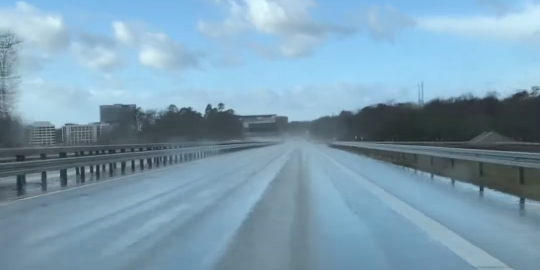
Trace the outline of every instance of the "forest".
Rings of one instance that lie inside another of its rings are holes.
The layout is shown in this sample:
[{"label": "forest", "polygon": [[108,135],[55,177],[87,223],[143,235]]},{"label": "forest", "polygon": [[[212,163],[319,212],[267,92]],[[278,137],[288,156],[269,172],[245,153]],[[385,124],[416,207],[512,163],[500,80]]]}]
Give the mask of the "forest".
[{"label": "forest", "polygon": [[[217,106],[207,105],[203,114],[190,107],[184,107],[180,108],[172,104],[163,110],[147,109],[137,108],[135,116],[126,116],[125,121],[114,129],[110,136],[102,138],[101,143],[123,143],[132,141],[143,142],[157,142],[186,141],[207,140],[216,141],[238,139],[242,138],[243,134],[242,124],[239,118],[233,109],[226,109],[224,103],[219,103]],[[138,128],[133,128],[136,124]]]},{"label": "forest", "polygon": [[309,131],[312,137],[324,139],[384,141],[467,141],[484,132],[493,131],[518,141],[540,142],[540,87],[534,86],[529,90],[519,90],[509,96],[501,97],[497,92],[490,92],[483,97],[479,97],[468,94],[457,97],[444,99],[434,99],[421,106],[415,103],[381,103],[365,107],[357,111],[342,111],[338,116],[325,116],[313,121],[309,125]]}]

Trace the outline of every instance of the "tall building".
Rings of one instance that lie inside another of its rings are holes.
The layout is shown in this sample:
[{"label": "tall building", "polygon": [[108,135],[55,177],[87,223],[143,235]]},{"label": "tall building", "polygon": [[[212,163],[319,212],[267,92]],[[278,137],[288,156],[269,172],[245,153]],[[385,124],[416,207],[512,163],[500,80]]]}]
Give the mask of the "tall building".
[{"label": "tall building", "polygon": [[56,128],[55,131],[55,143],[56,145],[60,145],[63,144],[63,128]]},{"label": "tall building", "polygon": [[104,123],[91,123],[86,125],[70,124],[66,124],[62,129],[62,140],[65,145],[74,145],[93,144],[97,143],[102,136],[109,131],[110,124]]},{"label": "tall building", "polygon": [[286,116],[278,116],[274,119],[276,119],[276,124],[277,128],[280,133],[284,133],[288,131],[288,122],[289,124],[288,117]]},{"label": "tall building", "polygon": [[47,146],[54,145],[56,140],[55,139],[55,127],[52,123],[44,121],[35,122],[28,127],[30,136],[29,137],[29,144],[33,146]]},{"label": "tall building", "polygon": [[112,105],[100,105],[100,123],[107,123],[112,125],[127,124],[133,125],[135,128],[136,124],[136,104],[116,104]]}]

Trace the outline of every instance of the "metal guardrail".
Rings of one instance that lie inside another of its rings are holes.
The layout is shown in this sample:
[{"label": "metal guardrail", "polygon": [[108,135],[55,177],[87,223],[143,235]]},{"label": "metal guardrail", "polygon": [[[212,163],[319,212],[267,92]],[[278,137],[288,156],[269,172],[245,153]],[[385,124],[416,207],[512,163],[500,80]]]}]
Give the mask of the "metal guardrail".
[{"label": "metal guardrail", "polygon": [[367,143],[391,144],[408,145],[508,145],[531,146],[540,146],[540,143],[530,142],[511,141],[507,142],[484,142],[462,141],[364,141]]},{"label": "metal guardrail", "polygon": [[416,154],[472,161],[489,163],[529,168],[540,169],[540,154],[538,153],[503,151],[475,149],[459,148],[432,146],[412,145],[407,145],[383,143],[351,142],[333,142],[329,145],[354,147],[402,153]]},{"label": "metal guardrail", "polygon": [[152,149],[168,147],[192,147],[201,146],[220,145],[243,144],[253,142],[239,141],[237,142],[210,142],[206,143],[202,142],[176,143],[129,144],[113,145],[95,145],[73,146],[36,147],[22,148],[0,148],[0,159],[9,158],[14,158],[18,156],[35,156],[65,153],[72,153],[96,151],[104,151],[128,149]]},{"label": "metal guardrail", "polygon": [[434,141],[430,142],[422,141],[409,141],[405,142],[395,141],[364,141],[367,143],[387,144],[398,145],[410,145],[433,146],[461,148],[477,149],[494,150],[510,151],[525,152],[533,152],[540,153],[540,143],[528,142],[521,142],[517,141],[513,142],[483,142],[461,141]]},{"label": "metal guardrail", "polygon": [[[132,151],[119,153],[86,155],[74,157],[68,157],[28,161],[19,161],[4,163],[0,163],[0,177],[17,176],[17,188],[19,191],[24,190],[27,174],[37,173],[41,172],[42,180],[42,186],[47,186],[47,171],[53,171],[60,170],[60,176],[61,186],[67,186],[67,168],[77,168],[77,174],[80,175],[83,183],[85,176],[85,166],[90,166],[90,172],[94,173],[94,165],[96,174],[100,175],[100,165],[104,172],[106,170],[105,164],[109,164],[109,173],[112,174],[118,162],[122,162],[121,169],[124,174],[126,167],[126,161],[131,161],[132,170],[135,170],[136,160],[139,160],[139,166],[143,169],[145,160],[151,169],[154,162],[158,167],[161,161],[164,164],[196,159],[212,154],[227,151],[238,150],[268,146],[276,143],[274,142],[233,142],[229,143],[222,143],[215,145],[167,148],[171,146],[158,150],[139,151],[135,152],[135,148],[130,144]],[[125,151],[125,145],[121,148]]]}]

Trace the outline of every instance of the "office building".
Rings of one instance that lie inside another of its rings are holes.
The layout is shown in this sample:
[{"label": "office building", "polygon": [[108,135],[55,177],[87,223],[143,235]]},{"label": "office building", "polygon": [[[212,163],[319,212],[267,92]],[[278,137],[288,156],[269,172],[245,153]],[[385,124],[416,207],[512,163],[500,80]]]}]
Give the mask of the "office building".
[{"label": "office building", "polygon": [[131,125],[136,127],[136,104],[116,104],[112,105],[100,105],[100,123],[107,123],[112,125],[127,124]]},{"label": "office building", "polygon": [[284,133],[288,131],[288,117],[286,116],[277,116],[275,119],[277,128],[280,133]]},{"label": "office building", "polygon": [[63,128],[55,128],[55,144],[58,145],[62,145],[63,143]]},{"label": "office building", "polygon": [[92,123],[83,125],[75,124],[66,124],[62,129],[62,140],[65,145],[75,145],[94,144],[98,143],[99,139],[109,131],[111,125],[106,123]]},{"label": "office building", "polygon": [[34,146],[47,146],[54,145],[56,140],[55,137],[55,127],[52,123],[44,121],[35,122],[28,127],[29,131],[29,145]]},{"label": "office building", "polygon": [[276,119],[277,115],[273,114],[269,115],[250,115],[238,116],[243,125],[244,129],[247,131],[252,131],[260,129],[272,129],[272,127],[275,127]]}]

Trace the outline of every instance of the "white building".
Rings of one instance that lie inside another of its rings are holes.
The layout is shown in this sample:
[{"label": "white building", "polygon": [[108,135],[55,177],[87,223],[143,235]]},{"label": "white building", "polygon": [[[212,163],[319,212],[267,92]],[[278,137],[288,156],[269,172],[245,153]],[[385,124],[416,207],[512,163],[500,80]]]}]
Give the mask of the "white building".
[{"label": "white building", "polygon": [[100,137],[105,133],[109,131],[111,125],[104,123],[91,123],[83,125],[73,124],[66,124],[62,129],[62,140],[65,145],[74,145],[93,144],[97,143]]},{"label": "white building", "polygon": [[44,121],[36,122],[29,126],[29,144],[33,146],[47,146],[55,144],[55,127],[52,123]]}]

